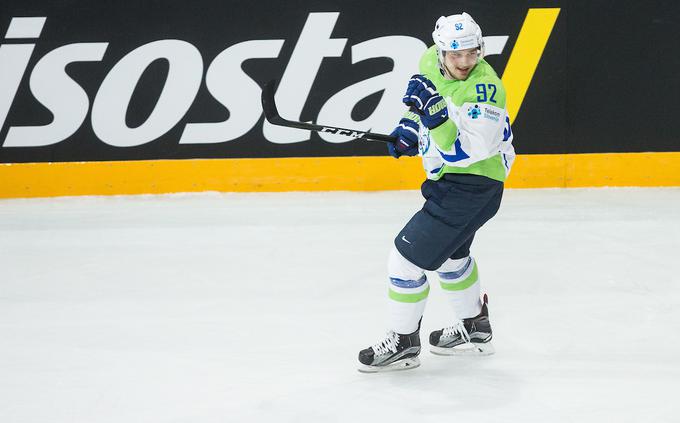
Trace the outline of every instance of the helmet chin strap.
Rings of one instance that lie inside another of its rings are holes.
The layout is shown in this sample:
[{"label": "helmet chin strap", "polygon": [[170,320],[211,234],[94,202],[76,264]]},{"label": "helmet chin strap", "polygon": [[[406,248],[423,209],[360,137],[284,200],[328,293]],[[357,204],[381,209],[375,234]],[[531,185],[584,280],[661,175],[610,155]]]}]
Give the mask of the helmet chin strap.
[{"label": "helmet chin strap", "polygon": [[444,56],[446,53],[442,51],[443,52],[438,52],[438,62],[440,70],[445,79],[451,80],[455,80],[452,73],[448,68],[445,63]]},{"label": "helmet chin strap", "polygon": [[442,70],[443,74],[444,77],[449,80],[455,80],[455,78],[453,75],[453,74],[446,65],[445,63],[440,63],[440,69]]}]

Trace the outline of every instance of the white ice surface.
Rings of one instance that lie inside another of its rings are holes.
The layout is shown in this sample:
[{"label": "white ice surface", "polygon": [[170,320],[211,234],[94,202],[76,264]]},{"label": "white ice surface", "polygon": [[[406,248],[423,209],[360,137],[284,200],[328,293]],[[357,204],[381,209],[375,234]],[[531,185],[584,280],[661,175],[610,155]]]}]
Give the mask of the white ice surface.
[{"label": "white ice surface", "polygon": [[[480,231],[472,248],[488,296],[497,354],[483,358],[440,357],[423,350],[420,369],[386,374],[360,374],[355,370],[358,351],[380,339],[386,327],[386,259],[394,235],[423,202],[418,192],[349,193],[207,194],[123,197],[0,200],[0,423],[306,422],[680,422],[680,189],[507,190],[499,215]],[[426,343],[428,331],[447,324],[447,304],[434,282],[420,338]]]}]

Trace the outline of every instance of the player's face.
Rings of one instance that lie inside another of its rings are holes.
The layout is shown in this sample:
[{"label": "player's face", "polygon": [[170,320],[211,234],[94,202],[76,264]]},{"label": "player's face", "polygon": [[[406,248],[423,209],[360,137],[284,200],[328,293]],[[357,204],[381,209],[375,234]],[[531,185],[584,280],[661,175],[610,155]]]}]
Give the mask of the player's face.
[{"label": "player's face", "polygon": [[456,51],[445,51],[445,64],[448,71],[452,77],[458,80],[465,80],[478,62],[480,51],[476,48]]}]

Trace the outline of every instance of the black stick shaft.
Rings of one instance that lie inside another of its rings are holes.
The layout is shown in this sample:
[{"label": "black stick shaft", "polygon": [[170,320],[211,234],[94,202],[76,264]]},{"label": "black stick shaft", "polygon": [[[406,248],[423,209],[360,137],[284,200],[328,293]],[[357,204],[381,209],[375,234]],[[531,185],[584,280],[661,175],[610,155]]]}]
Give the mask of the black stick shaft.
[{"label": "black stick shaft", "polygon": [[353,137],[353,138],[390,143],[396,142],[397,138],[393,136],[351,129],[293,121],[282,118],[275,103],[275,95],[276,81],[273,80],[266,83],[262,90],[261,99],[264,113],[267,120],[272,124],[282,126],[328,133]]}]

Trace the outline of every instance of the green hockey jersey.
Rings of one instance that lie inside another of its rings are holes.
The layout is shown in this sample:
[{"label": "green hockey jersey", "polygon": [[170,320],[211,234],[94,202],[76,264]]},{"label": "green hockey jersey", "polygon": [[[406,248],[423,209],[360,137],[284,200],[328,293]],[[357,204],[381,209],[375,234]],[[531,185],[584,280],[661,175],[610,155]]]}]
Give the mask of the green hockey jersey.
[{"label": "green hockey jersey", "polygon": [[[431,131],[420,124],[419,141],[419,150],[428,179],[439,180],[445,173],[464,173],[480,175],[501,181],[505,180],[511,169],[515,155],[512,143],[513,136],[506,108],[506,94],[502,83],[493,69],[486,61],[481,58],[466,80],[448,80],[441,74],[438,64],[436,49],[433,45],[425,52],[420,61],[420,73],[431,80],[448,105],[449,120]],[[419,122],[418,116],[410,112],[406,116]]]}]

